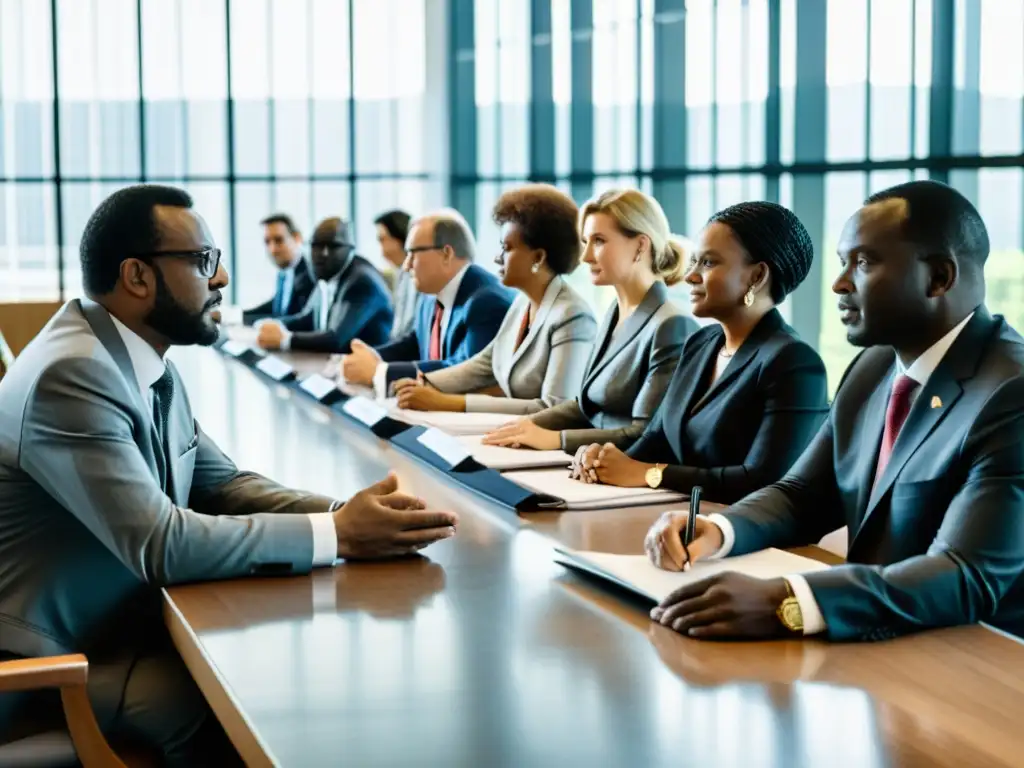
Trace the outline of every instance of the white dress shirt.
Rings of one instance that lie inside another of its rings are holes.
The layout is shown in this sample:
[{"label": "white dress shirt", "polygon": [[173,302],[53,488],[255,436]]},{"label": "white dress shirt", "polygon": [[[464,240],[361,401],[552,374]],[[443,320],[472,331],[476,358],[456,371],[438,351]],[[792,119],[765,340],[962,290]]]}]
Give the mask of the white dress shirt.
[{"label": "white dress shirt", "polygon": [[[973,316],[973,312],[926,351],[908,369],[896,355],[897,375],[905,375],[919,383],[911,395],[911,406],[945,356],[956,339]],[[794,574],[786,577],[800,607],[804,625],[804,635],[810,635],[820,633],[826,629],[824,617],[809,585],[803,575]],[[720,514],[714,513],[707,516],[708,521],[713,523],[721,530],[723,538],[722,547],[711,557],[715,559],[727,556],[735,544],[735,533],[729,519]]]},{"label": "white dress shirt", "polygon": [[410,272],[400,269],[395,273],[393,294],[394,313],[393,324],[390,339],[394,340],[403,336],[412,328],[415,318],[415,310],[418,296],[413,278]]},{"label": "white dress shirt", "polygon": [[[443,306],[440,329],[440,335],[443,346],[452,312],[452,308],[458,294],[461,283],[471,263],[467,262],[449,281],[436,296],[437,301]],[[387,363],[381,362],[376,367],[373,381],[373,385],[377,398],[382,399],[387,398]]]},{"label": "white dress shirt", "polygon": [[[166,368],[164,361],[150,345],[111,314],[112,320],[127,350],[140,391],[146,399],[152,412],[153,396],[152,386],[164,375]],[[308,514],[312,529],[313,541],[313,568],[333,565],[337,555],[337,536],[332,512]]]},{"label": "white dress shirt", "polygon": [[[318,302],[314,309],[316,321],[315,326],[315,331],[324,331],[328,326],[328,321],[333,302],[339,288],[341,273],[327,281],[318,281],[316,291],[310,294],[310,298],[307,302],[307,308],[310,302]],[[289,351],[293,332],[282,326],[282,337],[280,345],[280,350]]]}]

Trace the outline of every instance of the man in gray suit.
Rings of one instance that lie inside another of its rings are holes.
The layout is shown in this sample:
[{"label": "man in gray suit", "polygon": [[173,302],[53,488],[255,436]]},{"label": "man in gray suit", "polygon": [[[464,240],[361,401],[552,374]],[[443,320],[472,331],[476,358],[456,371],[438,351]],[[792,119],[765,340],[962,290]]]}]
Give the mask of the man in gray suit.
[{"label": "man in gray suit", "polygon": [[[397,492],[394,475],[343,502],[283,488],[260,476],[239,471],[194,422],[181,378],[163,357],[170,345],[211,344],[218,336],[212,315],[228,279],[209,231],[184,190],[142,184],[115,192],[92,214],[81,239],[81,262],[87,298],[68,302],[17,360],[0,385],[0,655],[18,658],[84,651],[90,658],[89,693],[103,730],[156,747],[169,765],[219,764],[233,759],[230,746],[162,629],[158,588],[183,582],[260,575],[302,574],[336,559],[404,555],[454,533],[455,515],[425,511],[422,501]],[[60,710],[56,701],[7,701],[7,716],[32,709],[45,716]]]}]

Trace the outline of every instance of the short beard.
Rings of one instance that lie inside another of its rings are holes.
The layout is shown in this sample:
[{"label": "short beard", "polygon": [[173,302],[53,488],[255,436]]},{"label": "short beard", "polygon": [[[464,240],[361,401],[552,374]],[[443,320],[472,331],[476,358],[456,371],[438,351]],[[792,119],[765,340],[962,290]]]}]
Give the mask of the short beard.
[{"label": "short beard", "polygon": [[205,309],[198,313],[190,313],[175,300],[161,273],[160,269],[155,267],[154,272],[156,279],[156,295],[153,307],[145,319],[147,325],[167,339],[170,345],[186,346],[191,345],[211,346],[219,339],[219,332],[216,324],[205,316]]}]

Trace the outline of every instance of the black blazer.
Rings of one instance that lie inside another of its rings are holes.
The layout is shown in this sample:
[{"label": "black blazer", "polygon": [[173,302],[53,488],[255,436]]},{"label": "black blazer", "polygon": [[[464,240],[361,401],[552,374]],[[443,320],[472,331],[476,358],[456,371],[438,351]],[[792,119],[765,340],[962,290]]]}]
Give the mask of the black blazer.
[{"label": "black blazer", "polygon": [[329,353],[349,353],[352,339],[360,339],[369,345],[382,344],[388,340],[393,319],[393,312],[389,290],[379,271],[363,257],[353,254],[338,276],[338,287],[328,313],[327,328],[321,331],[316,330],[319,301],[309,301],[300,314],[282,319],[282,323],[293,332],[289,349]]},{"label": "black blazer", "polygon": [[[312,267],[306,258],[300,256],[296,265],[292,288],[288,303],[283,313],[276,317],[286,317],[298,314],[304,309],[317,283],[312,271]],[[277,296],[275,290],[275,296],[261,304],[243,312],[243,324],[251,325],[259,320],[275,317],[273,310],[274,303]]]},{"label": "black blazer", "polygon": [[926,628],[986,621],[1018,634],[1024,630],[1024,403],[1024,339],[1000,317],[992,317],[982,305],[962,331],[915,400],[882,478],[872,487],[889,396],[896,371],[895,353],[888,347],[868,348],[851,364],[838,391],[828,420],[790,473],[777,484],[751,495],[725,512],[735,529],[735,555],[771,546],[783,548],[815,543],[824,535],[845,525],[850,533],[848,564],[805,576],[825,620],[831,640],[881,639]]},{"label": "black blazer", "polygon": [[828,397],[825,368],[819,355],[790,328],[774,308],[761,319],[715,383],[708,388],[725,335],[720,325],[706,326],[687,340],[665,396],[649,427],[627,453],[642,462],[667,463],[661,486],[687,493],[697,484],[703,487],[707,500],[729,504],[780,479],[797,460],[828,414]]}]

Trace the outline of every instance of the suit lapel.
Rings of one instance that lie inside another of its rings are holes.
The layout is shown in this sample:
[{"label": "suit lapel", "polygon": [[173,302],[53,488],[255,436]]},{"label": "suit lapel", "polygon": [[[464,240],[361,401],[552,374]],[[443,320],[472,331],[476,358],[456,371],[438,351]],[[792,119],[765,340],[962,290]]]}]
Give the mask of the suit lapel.
[{"label": "suit lapel", "polygon": [[[942,361],[918,393],[907,419],[894,444],[892,454],[884,472],[871,492],[865,514],[858,531],[860,533],[907,463],[925,441],[954,408],[963,393],[962,382],[971,378],[976,371],[981,356],[986,350],[988,340],[996,324],[984,308],[980,307],[946,354]],[[888,405],[888,387],[882,405],[883,414]],[[892,379],[886,378],[887,387]]]},{"label": "suit lapel", "polygon": [[[514,351],[509,369],[509,375],[522,356],[532,344],[539,334],[540,329],[545,326],[547,317],[562,289],[563,283],[561,276],[556,276],[547,287],[536,315],[522,344]],[[528,301],[525,308],[528,313],[530,305]],[[522,315],[518,314],[517,321],[521,322]],[[519,326],[517,322],[517,336]]]},{"label": "suit lapel", "polygon": [[714,382],[692,408],[690,415],[699,411],[732,381],[755,359],[762,347],[763,341],[782,326],[783,321],[780,314],[775,308],[765,314],[740,346],[720,377]]},{"label": "suit lapel", "polygon": [[[651,287],[639,306],[625,322],[619,331],[616,337],[608,342],[608,350],[596,363],[587,378],[587,384],[598,376],[603,368],[607,366],[621,350],[627,347],[646,325],[655,312],[663,305],[667,298],[667,289],[663,282],[657,281]],[[609,321],[605,331],[608,336],[612,333],[614,323],[618,316],[617,308],[609,314]]]},{"label": "suit lapel", "polygon": [[136,409],[143,415],[143,423],[148,426],[150,449],[156,464],[159,479],[160,467],[164,468],[165,478],[169,478],[170,468],[166,467],[167,461],[153,419],[153,412],[148,399],[144,399],[126,347],[108,312],[100,305],[87,298],[77,300],[83,314],[97,338],[112,357],[124,379]]}]

